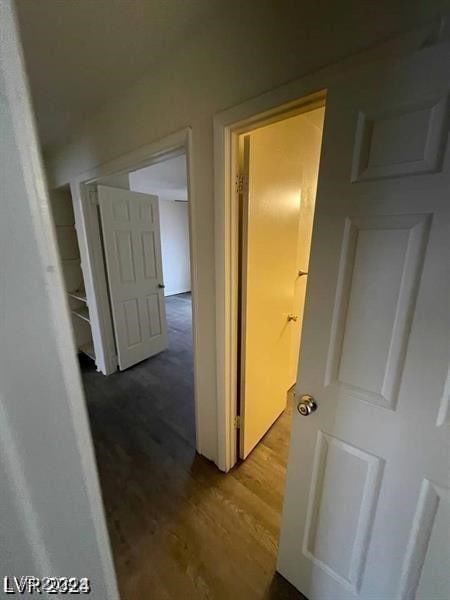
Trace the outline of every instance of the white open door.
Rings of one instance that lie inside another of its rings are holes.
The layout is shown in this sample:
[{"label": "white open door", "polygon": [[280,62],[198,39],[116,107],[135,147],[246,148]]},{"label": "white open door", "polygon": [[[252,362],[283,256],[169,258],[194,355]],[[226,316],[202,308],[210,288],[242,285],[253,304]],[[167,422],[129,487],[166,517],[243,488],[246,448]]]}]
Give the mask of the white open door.
[{"label": "white open door", "polygon": [[329,88],[300,362],[301,381],[297,383],[296,402],[306,393],[314,397],[318,409],[305,417],[295,410],[279,554],[278,570],[311,600],[443,600],[450,597],[450,501],[449,394],[450,272],[450,155],[448,144],[450,49],[446,42],[403,59],[381,61],[365,67]]},{"label": "white open door", "polygon": [[106,264],[119,367],[123,370],[166,349],[168,345],[166,316],[164,300],[158,198],[150,195],[98,185],[98,191]]}]

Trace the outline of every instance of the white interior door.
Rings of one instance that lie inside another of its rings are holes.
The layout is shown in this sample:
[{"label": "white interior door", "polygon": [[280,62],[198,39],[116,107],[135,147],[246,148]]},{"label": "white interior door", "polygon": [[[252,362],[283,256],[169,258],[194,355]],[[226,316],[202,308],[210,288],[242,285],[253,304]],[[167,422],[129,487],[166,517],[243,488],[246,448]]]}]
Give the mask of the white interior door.
[{"label": "white interior door", "polygon": [[448,132],[450,53],[447,42],[405,58],[371,64],[329,88],[300,362],[301,382],[297,384],[297,403],[303,393],[314,396],[318,409],[305,418],[295,411],[292,435],[278,565],[278,570],[311,600],[444,600],[450,597],[450,550],[449,343],[450,321],[450,158]]},{"label": "white interior door", "polygon": [[164,299],[158,200],[156,196],[98,185],[98,190],[106,263],[119,366],[123,370],[166,349],[168,345],[167,328]]}]

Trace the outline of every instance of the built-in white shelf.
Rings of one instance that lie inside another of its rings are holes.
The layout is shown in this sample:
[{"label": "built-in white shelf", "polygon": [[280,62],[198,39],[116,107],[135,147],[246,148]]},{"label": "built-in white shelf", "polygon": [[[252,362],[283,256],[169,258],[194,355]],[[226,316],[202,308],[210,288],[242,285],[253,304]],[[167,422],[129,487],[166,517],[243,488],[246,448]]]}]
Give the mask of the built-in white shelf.
[{"label": "built-in white shelf", "polygon": [[72,309],[72,313],[78,317],[90,323],[89,314],[89,312],[87,306],[83,306],[75,309]]},{"label": "built-in white shelf", "polygon": [[95,355],[94,348],[92,343],[89,343],[84,345],[79,348],[79,351],[85,354],[89,357],[95,361]]},{"label": "built-in white shelf", "polygon": [[86,303],[87,301],[86,296],[86,292],[83,290],[77,290],[73,292],[68,292],[68,294],[70,297],[83,302]]}]

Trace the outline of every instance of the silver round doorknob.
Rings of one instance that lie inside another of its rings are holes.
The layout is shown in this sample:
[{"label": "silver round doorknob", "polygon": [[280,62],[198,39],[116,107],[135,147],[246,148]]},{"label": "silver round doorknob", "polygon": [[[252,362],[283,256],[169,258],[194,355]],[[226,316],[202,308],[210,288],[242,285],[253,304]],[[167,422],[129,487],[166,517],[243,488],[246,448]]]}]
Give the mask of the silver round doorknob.
[{"label": "silver round doorknob", "polygon": [[299,413],[303,416],[308,416],[317,409],[317,405],[313,397],[309,395],[303,395],[297,405],[297,409]]}]

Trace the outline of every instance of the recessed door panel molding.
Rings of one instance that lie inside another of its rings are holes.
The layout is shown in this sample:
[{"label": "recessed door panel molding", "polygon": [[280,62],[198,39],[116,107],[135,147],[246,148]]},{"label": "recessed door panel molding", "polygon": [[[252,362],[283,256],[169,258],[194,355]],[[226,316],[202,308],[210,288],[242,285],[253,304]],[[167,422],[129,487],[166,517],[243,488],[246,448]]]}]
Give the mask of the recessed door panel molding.
[{"label": "recessed door panel molding", "polygon": [[157,263],[156,259],[157,255],[155,247],[155,237],[153,231],[145,231],[141,233],[142,249],[143,259],[144,273],[144,277],[148,279],[155,279],[157,276]]},{"label": "recessed door panel molding", "polygon": [[335,384],[341,388],[347,396],[394,410],[408,339],[409,332],[423,261],[430,221],[430,215],[385,215],[349,218],[345,222],[343,240],[325,381],[325,385]]},{"label": "recessed door panel molding", "polygon": [[320,568],[350,591],[358,593],[364,563],[370,539],[370,532],[379,491],[383,464],[383,460],[319,430],[315,451],[310,495],[308,504],[303,552],[309,558]]},{"label": "recessed door panel molding", "polygon": [[161,302],[160,298],[158,294],[153,294],[146,297],[147,307],[149,329],[149,333],[150,337],[157,336],[161,334],[162,330],[161,322],[159,316],[161,313],[160,302]]},{"label": "recessed door panel molding", "polygon": [[129,283],[134,282],[136,278],[135,271],[135,260],[132,241],[131,232],[127,231],[115,231],[116,251],[116,259],[118,263],[121,281],[123,283]]},{"label": "recessed door panel molding", "polygon": [[449,575],[450,561],[450,490],[439,486],[428,480],[423,480],[418,500],[415,516],[413,521],[399,587],[398,600],[427,600],[434,599],[438,600],[450,597],[450,580]]},{"label": "recessed door panel molding", "polygon": [[139,207],[140,214],[140,218],[142,222],[142,223],[153,224],[154,222],[154,217],[153,206],[149,206],[148,203],[142,202],[144,203],[140,203],[140,209]]},{"label": "recessed door panel molding", "polygon": [[127,342],[129,349],[137,345],[142,341],[141,326],[139,317],[138,300],[136,299],[130,299],[122,303]]},{"label": "recessed door panel molding", "polygon": [[437,172],[441,169],[447,133],[446,126],[448,119],[448,97],[447,95],[431,103],[404,106],[387,112],[373,113],[359,112],[356,131],[352,172],[352,181],[359,181]]},{"label": "recessed door panel molding", "polygon": [[166,349],[168,344],[167,329],[163,291],[163,281],[158,197],[105,186],[98,186],[98,196],[100,208],[106,266],[119,368],[124,369]]},{"label": "recessed door panel molding", "polygon": [[116,199],[112,204],[113,217],[115,221],[120,222],[130,222],[130,208],[129,203],[127,199]]}]

